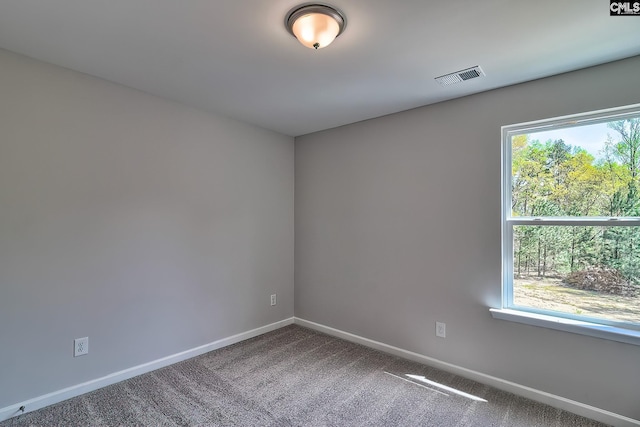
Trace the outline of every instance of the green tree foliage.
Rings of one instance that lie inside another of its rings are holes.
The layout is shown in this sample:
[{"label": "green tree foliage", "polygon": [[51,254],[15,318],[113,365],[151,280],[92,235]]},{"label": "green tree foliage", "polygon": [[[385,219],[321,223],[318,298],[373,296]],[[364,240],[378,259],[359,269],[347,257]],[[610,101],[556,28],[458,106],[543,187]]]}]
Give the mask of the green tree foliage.
[{"label": "green tree foliage", "polygon": [[[561,139],[544,141],[532,140],[530,135],[517,135],[512,138],[512,216],[519,217],[556,216],[560,217],[603,216],[611,217],[640,216],[640,117],[611,122],[606,125],[614,132],[603,144],[602,157],[598,159],[580,147],[573,147]],[[514,231],[514,275],[561,276],[590,267],[601,266],[617,270],[630,282],[640,285],[640,231],[638,227],[536,226],[515,226]]]},{"label": "green tree foliage", "polygon": [[619,139],[617,143],[612,143],[612,140],[607,141],[607,147],[612,153],[613,157],[619,161],[629,170],[633,183],[637,184],[640,177],[640,118],[632,118],[608,123],[607,126],[617,132]]}]

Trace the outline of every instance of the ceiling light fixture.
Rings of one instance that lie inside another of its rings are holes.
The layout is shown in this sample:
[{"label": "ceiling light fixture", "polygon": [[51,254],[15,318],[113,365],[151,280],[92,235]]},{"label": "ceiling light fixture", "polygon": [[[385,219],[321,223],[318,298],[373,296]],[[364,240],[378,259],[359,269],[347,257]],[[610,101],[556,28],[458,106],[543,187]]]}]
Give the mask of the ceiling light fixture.
[{"label": "ceiling light fixture", "polygon": [[297,6],[290,11],[286,16],[285,21],[285,25],[288,31],[298,39],[300,43],[309,48],[319,49],[328,46],[338,36],[343,32],[346,26],[346,18],[343,13],[333,7],[323,4],[310,3]]}]

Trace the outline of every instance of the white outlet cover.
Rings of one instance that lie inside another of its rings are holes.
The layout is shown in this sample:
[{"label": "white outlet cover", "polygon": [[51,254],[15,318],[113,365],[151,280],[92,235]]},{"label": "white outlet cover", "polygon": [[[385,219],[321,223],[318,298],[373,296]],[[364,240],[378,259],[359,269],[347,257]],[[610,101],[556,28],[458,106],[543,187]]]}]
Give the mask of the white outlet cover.
[{"label": "white outlet cover", "polygon": [[275,306],[277,303],[277,296],[278,295],[274,294],[272,295],[271,296],[271,306]]},{"label": "white outlet cover", "polygon": [[437,337],[440,337],[445,338],[446,336],[446,324],[442,322],[436,322],[436,328],[435,332]]},{"label": "white outlet cover", "polygon": [[79,338],[74,340],[74,357],[76,357],[88,354],[89,348],[88,336],[83,338]]}]

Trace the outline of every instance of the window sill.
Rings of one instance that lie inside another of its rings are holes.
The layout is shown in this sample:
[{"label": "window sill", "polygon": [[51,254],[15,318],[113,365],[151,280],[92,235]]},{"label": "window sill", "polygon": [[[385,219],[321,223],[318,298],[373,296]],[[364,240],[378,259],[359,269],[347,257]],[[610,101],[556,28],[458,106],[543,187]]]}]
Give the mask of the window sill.
[{"label": "window sill", "polygon": [[563,318],[547,315],[527,312],[511,309],[497,309],[491,308],[490,311],[492,316],[497,319],[505,320],[535,326],[547,328],[605,339],[635,345],[640,345],[640,331],[633,330],[582,321]]}]

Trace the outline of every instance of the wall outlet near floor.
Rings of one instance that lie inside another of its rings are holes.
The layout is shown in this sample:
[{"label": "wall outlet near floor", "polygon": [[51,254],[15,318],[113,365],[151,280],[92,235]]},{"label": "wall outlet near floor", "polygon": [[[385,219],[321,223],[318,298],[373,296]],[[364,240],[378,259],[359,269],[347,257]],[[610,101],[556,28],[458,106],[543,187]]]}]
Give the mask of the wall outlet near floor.
[{"label": "wall outlet near floor", "polygon": [[436,322],[435,333],[437,337],[447,338],[446,337],[446,324],[442,322]]},{"label": "wall outlet near floor", "polygon": [[89,348],[88,336],[83,338],[79,338],[74,340],[74,357],[76,357],[88,354]]},{"label": "wall outlet near floor", "polygon": [[271,306],[275,306],[277,302],[277,294],[272,294],[270,298],[270,304]]}]

